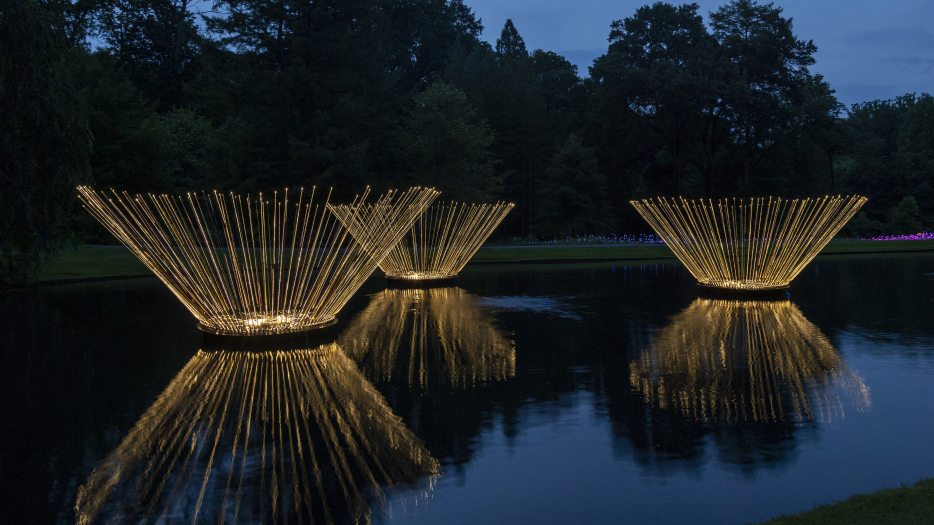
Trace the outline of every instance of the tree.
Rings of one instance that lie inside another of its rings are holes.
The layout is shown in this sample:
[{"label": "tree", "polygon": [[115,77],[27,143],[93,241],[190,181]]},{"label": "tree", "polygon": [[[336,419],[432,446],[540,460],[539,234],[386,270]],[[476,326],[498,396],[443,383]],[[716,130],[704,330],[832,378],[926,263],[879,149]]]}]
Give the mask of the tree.
[{"label": "tree", "polygon": [[99,185],[132,191],[167,191],[173,188],[167,169],[166,131],[157,112],[113,58],[107,53],[90,54],[80,49],[73,54],[71,66],[76,85],[81,86],[79,93],[90,131],[94,141],[90,162],[94,182]]},{"label": "tree", "polygon": [[889,213],[889,227],[892,233],[902,234],[915,233],[919,232],[922,228],[920,210],[916,199],[912,196],[906,196],[900,201],[898,205],[892,208]]},{"label": "tree", "polygon": [[67,44],[64,34],[54,26],[55,16],[38,0],[20,0],[6,5],[0,12],[0,117],[5,129],[0,136],[0,285],[23,284],[36,276],[44,259],[52,253],[65,233],[69,209],[74,201],[73,186],[87,177],[91,139],[69,76],[66,62]]},{"label": "tree", "polygon": [[724,116],[728,119],[734,142],[740,147],[742,162],[742,186],[746,192],[752,191],[751,180],[752,169],[768,149],[773,145],[794,125],[792,107],[801,100],[801,92],[810,77],[809,66],[813,64],[816,47],[812,41],[799,40],[794,34],[791,19],[782,16],[782,9],[771,4],[759,4],[751,0],[734,0],[710,14],[713,35],[725,60],[731,66],[727,72],[728,82],[722,95],[726,100]]},{"label": "tree", "polygon": [[698,158],[699,130],[705,111],[711,111],[717,99],[710,76],[712,72],[714,43],[707,32],[697,4],[673,5],[662,3],[640,7],[632,17],[614,21],[611,26],[609,51],[595,62],[592,73],[597,103],[612,114],[640,124],[639,134],[646,146],[656,150],[651,162],[663,164],[662,169],[670,174],[665,182],[651,184],[656,188],[681,193],[685,192],[684,179],[691,158]]},{"label": "tree", "polygon": [[501,61],[509,63],[518,63],[524,61],[528,58],[528,52],[524,40],[519,33],[511,19],[507,19],[499,37],[496,42],[495,51]]},{"label": "tree", "polygon": [[902,174],[902,180],[900,187],[904,195],[916,196],[919,207],[919,216],[932,217],[934,213],[934,97],[928,94],[915,97],[914,104],[907,108],[896,136],[897,151],[896,156],[898,167]]},{"label": "tree", "polygon": [[177,107],[184,102],[186,84],[192,80],[197,71],[200,39],[195,22],[195,13],[191,10],[198,0],[101,0],[99,10],[99,33],[107,44],[107,49],[143,92],[163,109]]},{"label": "tree", "polygon": [[[879,100],[852,105],[844,122],[843,144],[835,165],[843,191],[866,194],[871,197],[865,208],[867,223],[878,223],[885,233],[906,230],[917,218],[922,223],[917,229],[930,222],[934,207],[930,202],[934,196],[934,96],[907,94],[891,100]],[[912,197],[913,206],[905,200]],[[916,217],[913,210],[916,205],[918,213]]]},{"label": "tree", "polygon": [[535,229],[539,234],[549,237],[556,237],[609,232],[612,228],[612,214],[608,203],[605,179],[598,169],[598,164],[593,150],[585,147],[577,136],[571,134],[551,160],[538,192],[539,205],[535,218]]},{"label": "tree", "polygon": [[501,195],[503,181],[494,173],[490,149],[493,139],[493,135],[486,123],[468,103],[465,94],[454,86],[443,83],[435,83],[417,95],[405,126],[406,148],[410,165],[413,184],[433,185],[440,189],[446,198],[471,201],[493,201]]}]

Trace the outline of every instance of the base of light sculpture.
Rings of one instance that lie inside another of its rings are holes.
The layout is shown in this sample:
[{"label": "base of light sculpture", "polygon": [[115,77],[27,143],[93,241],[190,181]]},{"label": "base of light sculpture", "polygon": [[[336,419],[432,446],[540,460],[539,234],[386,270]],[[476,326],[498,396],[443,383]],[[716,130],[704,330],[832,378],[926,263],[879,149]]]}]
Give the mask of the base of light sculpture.
[{"label": "base of light sculpture", "polygon": [[701,295],[706,297],[727,299],[732,298],[738,298],[751,297],[756,299],[787,298],[789,288],[790,284],[778,285],[765,285],[761,283],[713,283],[697,282],[702,290]]},{"label": "base of light sculpture", "polygon": [[444,287],[452,285],[457,280],[457,274],[426,273],[428,272],[417,273],[416,272],[403,274],[386,274],[386,277],[392,287],[397,288],[425,288]]},{"label": "base of light sculpture", "polygon": [[224,318],[220,324],[232,326],[236,328],[219,328],[207,325],[202,322],[197,323],[198,329],[208,334],[227,337],[249,337],[260,336],[264,337],[282,335],[299,334],[309,332],[316,332],[332,326],[337,323],[337,316],[324,320],[300,320],[287,315],[275,315],[277,316],[258,317],[243,319]]}]

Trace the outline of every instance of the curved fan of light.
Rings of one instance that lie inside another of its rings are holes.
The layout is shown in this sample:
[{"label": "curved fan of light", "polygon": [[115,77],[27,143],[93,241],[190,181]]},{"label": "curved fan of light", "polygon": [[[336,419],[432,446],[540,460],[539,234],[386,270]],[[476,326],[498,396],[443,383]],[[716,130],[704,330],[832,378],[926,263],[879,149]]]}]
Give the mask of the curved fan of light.
[{"label": "curved fan of light", "polygon": [[823,198],[785,199],[775,197],[743,199],[711,199],[659,198],[629,201],[702,285],[719,288],[743,290],[767,290],[787,287],[791,282],[868,200],[861,196],[828,196]]},{"label": "curved fan of light", "polygon": [[459,387],[504,380],[514,376],[516,358],[514,344],[494,325],[493,320],[476,304],[473,296],[458,287],[423,289],[387,289],[373,296],[371,302],[350,324],[340,339],[341,344],[371,379],[389,382],[396,375],[403,376],[410,386],[424,387],[432,380]]},{"label": "curved fan of light", "polygon": [[686,309],[674,317],[669,325],[657,333],[651,346],[630,364],[630,384],[643,395],[646,402],[663,409],[673,409],[690,418],[703,421],[750,421],[754,422],[828,420],[843,416],[842,392],[846,392],[860,411],[871,406],[869,390],[860,377],[848,369],[841,356],[817,326],[807,320],[791,301],[746,301],[697,299]]},{"label": "curved fan of light", "polygon": [[[420,217],[401,241],[395,245],[381,261],[379,267],[391,278],[409,280],[427,280],[448,279],[456,276],[464,267],[515,205],[507,202],[479,204],[456,202],[446,202],[433,204]],[[354,210],[348,206],[336,211],[344,224],[363,244],[369,244],[376,240],[365,230],[366,223],[352,220]]]},{"label": "curved fan of light", "polygon": [[421,502],[440,467],[417,437],[409,431],[339,347],[331,343],[315,349],[265,352],[198,351],[113,451],[97,465],[78,492],[76,510],[79,523],[101,520],[172,522],[250,522],[370,521],[372,502],[385,509],[386,495],[382,487],[428,481],[417,500]]},{"label": "curved fan of light", "polygon": [[[379,219],[366,223],[367,235],[373,239],[365,248],[355,241],[328,210],[330,194],[319,195],[317,189],[241,195],[212,192],[179,194],[134,194],[113,191],[105,192],[82,186],[77,189],[86,209],[163,281],[200,322],[198,326],[209,332],[237,335],[277,334],[317,328],[333,323],[338,312],[375,269],[381,257],[398,242],[428,205],[437,197],[438,191],[428,188],[412,188],[403,192],[389,191],[368,204],[371,215]],[[369,189],[354,199],[353,211],[369,196]]]}]

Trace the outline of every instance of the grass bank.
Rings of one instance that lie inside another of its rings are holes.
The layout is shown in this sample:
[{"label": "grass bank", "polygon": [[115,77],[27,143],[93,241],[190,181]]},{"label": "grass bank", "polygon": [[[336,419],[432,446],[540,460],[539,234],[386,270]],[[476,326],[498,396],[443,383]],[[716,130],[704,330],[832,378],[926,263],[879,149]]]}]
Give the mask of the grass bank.
[{"label": "grass bank", "polygon": [[781,517],[768,521],[763,525],[850,525],[925,524],[934,522],[934,479],[929,479],[911,486],[887,490],[870,494],[854,496],[842,502],[821,506],[809,511],[794,515]]},{"label": "grass bank", "polygon": [[[487,246],[481,249],[472,260],[476,263],[547,263],[597,261],[661,259],[674,258],[669,249],[663,245],[635,245],[575,245]],[[64,251],[47,263],[40,277],[39,282],[64,282],[89,279],[144,276],[151,273],[123,246],[80,245],[72,249]],[[821,254],[899,253],[906,252],[934,251],[934,241],[883,241],[837,240],[830,243]]]},{"label": "grass bank", "polygon": [[[574,245],[486,246],[479,251],[472,261],[485,263],[498,262],[567,262],[579,261],[661,259],[674,257],[667,246],[659,244],[643,245]],[[833,241],[823,250],[822,254],[893,253],[923,251],[934,251],[934,241],[875,241],[842,239]]]}]

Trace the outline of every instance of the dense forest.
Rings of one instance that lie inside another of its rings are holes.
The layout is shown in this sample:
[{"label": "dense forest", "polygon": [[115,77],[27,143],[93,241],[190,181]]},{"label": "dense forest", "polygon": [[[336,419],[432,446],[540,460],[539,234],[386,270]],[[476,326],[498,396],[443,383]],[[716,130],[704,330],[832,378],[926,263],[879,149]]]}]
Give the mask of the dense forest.
[{"label": "dense forest", "polygon": [[139,191],[207,189],[256,190],[311,184],[331,186],[344,198],[369,185],[377,189],[415,184],[434,184],[452,199],[516,201],[517,207],[499,233],[504,237],[554,237],[645,231],[645,227],[626,203],[630,198],[655,195],[731,196],[773,194],[795,196],[856,192],[868,195],[871,201],[849,227],[850,235],[911,232],[934,226],[934,98],[924,93],[842,107],[828,82],[813,70],[816,44],[795,33],[791,20],[774,4],[735,0],[704,14],[696,4],[655,3],[608,22],[608,48],[584,74],[556,52],[527,49],[518,28],[508,19],[494,45],[481,40],[482,23],[461,0],[0,0],[0,190],[0,281],[24,281],[37,272],[43,259],[64,242],[109,240],[76,209],[75,183]]}]

